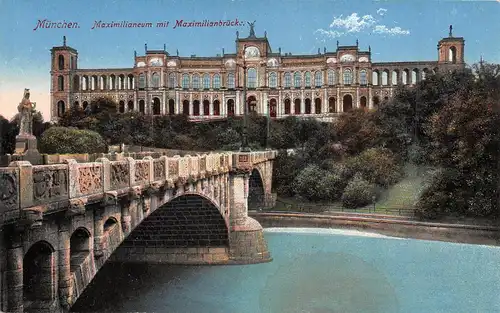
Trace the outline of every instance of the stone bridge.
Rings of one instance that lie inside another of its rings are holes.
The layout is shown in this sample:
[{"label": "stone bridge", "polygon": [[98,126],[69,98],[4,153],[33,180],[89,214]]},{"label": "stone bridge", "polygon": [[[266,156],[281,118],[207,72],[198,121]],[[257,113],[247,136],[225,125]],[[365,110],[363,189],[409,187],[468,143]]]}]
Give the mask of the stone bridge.
[{"label": "stone bridge", "polygon": [[200,155],[135,159],[129,156],[117,161],[101,158],[94,162],[80,163],[70,159],[61,164],[33,165],[25,161],[15,161],[0,169],[0,298],[0,311],[13,312],[67,312],[106,261],[151,262],[182,264],[244,264],[271,261],[260,223],[248,216],[248,206],[268,207],[273,205],[272,185],[272,164],[276,151],[244,153],[239,152],[215,153]]}]

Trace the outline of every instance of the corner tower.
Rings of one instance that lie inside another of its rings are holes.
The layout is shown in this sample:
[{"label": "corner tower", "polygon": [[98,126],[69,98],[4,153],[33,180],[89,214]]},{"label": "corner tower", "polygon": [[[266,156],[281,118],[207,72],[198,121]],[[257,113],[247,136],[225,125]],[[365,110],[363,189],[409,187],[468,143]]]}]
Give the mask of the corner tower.
[{"label": "corner tower", "polygon": [[441,64],[446,65],[452,68],[462,68],[465,66],[464,57],[464,50],[465,40],[461,37],[454,37],[452,33],[453,26],[450,24],[449,31],[449,36],[440,40],[438,44],[438,63]]},{"label": "corner tower", "polygon": [[71,92],[72,90],[79,91],[80,80],[78,76],[73,74],[77,68],[78,56],[77,50],[66,45],[66,37],[63,35],[63,45],[51,48],[51,120],[56,120],[64,114],[70,106]]}]

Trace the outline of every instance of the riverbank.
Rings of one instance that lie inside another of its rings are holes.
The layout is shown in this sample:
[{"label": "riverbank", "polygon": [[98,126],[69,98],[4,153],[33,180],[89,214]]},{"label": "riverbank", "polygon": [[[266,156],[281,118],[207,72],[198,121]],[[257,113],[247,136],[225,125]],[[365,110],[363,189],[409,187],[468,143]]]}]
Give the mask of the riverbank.
[{"label": "riverbank", "polygon": [[342,213],[328,214],[287,213],[275,212],[269,213],[250,211],[248,215],[257,220],[264,228],[275,227],[304,227],[327,228],[350,229],[376,233],[381,235],[404,238],[462,243],[500,246],[500,228],[496,226],[478,225],[451,223],[423,222],[413,220],[403,217],[373,214]]}]

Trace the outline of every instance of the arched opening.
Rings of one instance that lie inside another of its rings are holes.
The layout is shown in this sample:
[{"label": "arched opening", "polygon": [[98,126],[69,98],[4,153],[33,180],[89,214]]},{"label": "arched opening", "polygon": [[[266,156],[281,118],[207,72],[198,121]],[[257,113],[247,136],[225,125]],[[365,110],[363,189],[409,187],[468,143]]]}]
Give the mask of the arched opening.
[{"label": "arched opening", "polygon": [[449,57],[448,61],[453,62],[451,63],[456,63],[457,59],[457,54],[456,47],[453,46],[449,48]]},{"label": "arched opening", "polygon": [[372,73],[372,85],[379,85],[379,74],[378,70],[374,70]]},{"label": "arched opening", "polygon": [[103,233],[106,233],[112,230],[117,224],[117,222],[115,218],[113,217],[109,217],[103,225]]},{"label": "arched opening", "polygon": [[73,78],[73,91],[79,91],[80,87],[80,77],[77,75],[76,74]]},{"label": "arched opening", "polygon": [[291,112],[291,100],[287,98],[286,100],[285,98],[284,105],[284,111],[285,109],[284,113],[285,115],[289,115]]},{"label": "arched opening", "polygon": [[109,217],[103,225],[103,234],[104,240],[106,243],[106,249],[107,249],[109,253],[115,250],[117,246],[119,246],[122,240],[121,231],[121,227],[119,227],[119,225],[117,221],[114,217]]},{"label": "arched opening", "polygon": [[257,100],[255,96],[251,96],[247,98],[248,108],[248,113],[257,112]]},{"label": "arched opening", "polygon": [[63,55],[59,55],[58,58],[58,68],[59,70],[63,70],[64,68],[64,64],[65,62],[64,57]]},{"label": "arched opening", "polygon": [[328,101],[329,103],[329,113],[335,113],[336,111],[336,98],[334,97],[330,97]]},{"label": "arched opening", "polygon": [[394,86],[398,84],[398,71],[394,70],[392,72],[391,82],[392,80],[392,85],[394,85]]},{"label": "arched opening", "polygon": [[388,70],[384,70],[382,73],[382,85],[386,86],[387,85],[389,84],[389,74]]},{"label": "arched opening", "polygon": [[380,100],[378,96],[374,96],[372,100],[372,101],[373,108],[378,108],[379,104],[380,104]]},{"label": "arched opening", "polygon": [[255,68],[249,68],[247,74],[247,87],[252,89],[257,87],[257,72]]},{"label": "arched opening", "polygon": [[88,76],[83,76],[82,81],[82,90],[88,90],[89,88],[89,80]]},{"label": "arched opening", "polygon": [[219,116],[220,114],[220,102],[219,100],[215,100],[213,103],[213,115],[215,116]]},{"label": "arched opening", "polygon": [[106,75],[105,77],[104,75],[100,77],[100,88],[101,90],[105,90],[106,88],[106,80],[107,82]]},{"label": "arched opening", "polygon": [[155,72],[155,73],[152,74],[152,87],[155,88],[159,88],[160,86],[160,78],[159,74]]},{"label": "arched opening", "polygon": [[200,102],[198,100],[194,100],[193,103],[193,115],[195,116],[199,116],[200,114]]},{"label": "arched opening", "polygon": [[128,111],[133,111],[134,109],[134,105],[133,101],[129,100],[131,101],[128,101],[127,108]]},{"label": "arched opening", "polygon": [[301,100],[297,98],[297,99],[294,100],[294,111],[295,115],[297,115],[301,114]]},{"label": "arched opening", "polygon": [[316,98],[315,101],[315,114],[320,114],[322,113],[321,106],[321,100],[320,98]]},{"label": "arched opening", "polygon": [[91,90],[96,90],[98,87],[98,77],[95,75],[91,77]]},{"label": "arched opening", "polygon": [[78,108],[79,106],[79,102],[77,101],[75,101],[73,105],[75,107],[73,108]]},{"label": "arched opening", "polygon": [[189,102],[188,100],[184,100],[183,103],[182,109],[182,113],[183,115],[187,115],[188,117],[189,113]]},{"label": "arched opening", "polygon": [[252,170],[249,180],[248,206],[249,209],[262,209],[265,205],[265,193],[262,178],[258,170],[254,169]]},{"label": "arched opening", "polygon": [[227,102],[227,115],[230,116],[234,116],[235,114],[235,104],[233,99],[228,99]]},{"label": "arched opening", "polygon": [[424,68],[421,73],[421,79],[424,80],[427,78],[429,71],[427,68]]},{"label": "arched opening", "polygon": [[175,100],[173,99],[169,99],[168,104],[168,114],[170,115],[174,115],[175,113]]},{"label": "arched opening", "polygon": [[311,114],[311,99],[307,98],[305,100],[305,114]]},{"label": "arched opening", "polygon": [[360,107],[362,108],[366,108],[367,106],[367,98],[364,96],[363,95],[360,99]]},{"label": "arched opening", "polygon": [[199,195],[191,194],[185,194],[174,199],[159,208],[152,213],[143,221],[135,229],[125,240],[122,246],[137,246],[142,243],[148,247],[175,248],[214,247],[229,247],[228,229],[224,218],[217,207],[209,200]]},{"label": "arched opening", "polygon": [[204,100],[203,103],[203,115],[208,116],[210,115],[210,104],[209,100]]},{"label": "arched opening", "polygon": [[77,271],[80,267],[80,266],[90,254],[90,234],[87,230],[82,228],[78,228],[72,233],[70,240],[70,269],[72,273]]},{"label": "arched opening", "polygon": [[273,98],[269,102],[269,116],[273,118],[277,116],[277,100]]},{"label": "arched opening", "polygon": [[54,248],[48,243],[44,241],[40,241],[31,246],[31,247],[25,255],[23,259],[23,285],[24,307],[25,312],[29,311],[38,312],[39,308],[44,308],[49,306],[55,298],[55,289],[56,285],[55,281],[56,265],[54,258]]},{"label": "arched opening", "polygon": [[155,97],[151,100],[153,100],[153,115],[160,115],[161,113],[161,106],[160,99],[156,97]]},{"label": "arched opening", "polygon": [[128,89],[133,89],[135,88],[134,83],[134,78],[132,74],[129,74],[128,77]]},{"label": "arched opening", "polygon": [[348,112],[352,110],[352,104],[353,100],[351,95],[347,94],[343,96],[343,112]]},{"label": "arched opening", "polygon": [[119,113],[124,113],[125,111],[125,103],[122,99],[120,102],[119,100]]},{"label": "arched opening", "polygon": [[86,101],[84,101],[82,106],[84,111],[86,111],[89,106],[88,102]]},{"label": "arched opening", "polygon": [[139,103],[139,112],[143,114],[145,113],[145,102],[144,100],[140,100]]},{"label": "arched opening", "polygon": [[59,102],[58,100],[57,107],[57,115],[58,117],[62,117],[65,113],[65,108],[66,110],[65,103],[65,102],[61,100]]},{"label": "arched opening", "polygon": [[61,74],[59,77],[58,75],[58,91],[64,91],[64,78]]},{"label": "arched opening", "polygon": [[417,69],[413,69],[411,73],[411,84],[417,84],[419,81],[419,70]]},{"label": "arched opening", "polygon": [[406,85],[410,82],[408,82],[409,78],[409,71],[410,70],[406,69],[404,71],[403,69],[402,76],[402,81],[403,85]]},{"label": "arched opening", "polygon": [[124,88],[125,90],[125,75],[121,74],[119,77],[119,89],[123,90]]}]

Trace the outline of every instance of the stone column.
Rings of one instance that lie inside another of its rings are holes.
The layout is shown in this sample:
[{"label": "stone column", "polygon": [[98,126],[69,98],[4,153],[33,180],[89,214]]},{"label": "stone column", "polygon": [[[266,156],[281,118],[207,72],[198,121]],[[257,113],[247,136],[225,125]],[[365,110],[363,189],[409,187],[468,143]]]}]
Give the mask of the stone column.
[{"label": "stone column", "polygon": [[66,309],[69,309],[72,304],[73,289],[73,285],[71,273],[70,268],[70,241],[69,224],[66,220],[61,222],[59,229],[58,270],[59,279],[58,280],[59,294],[59,298],[61,306]]},{"label": "stone column", "polygon": [[21,234],[13,230],[11,246],[7,251],[7,269],[6,274],[7,296],[7,312],[18,313],[23,313],[23,256],[22,239]]},{"label": "stone column", "polygon": [[104,221],[103,222],[104,209],[103,207],[99,207],[94,210],[94,257],[99,258],[103,256],[104,254],[103,231]]}]

